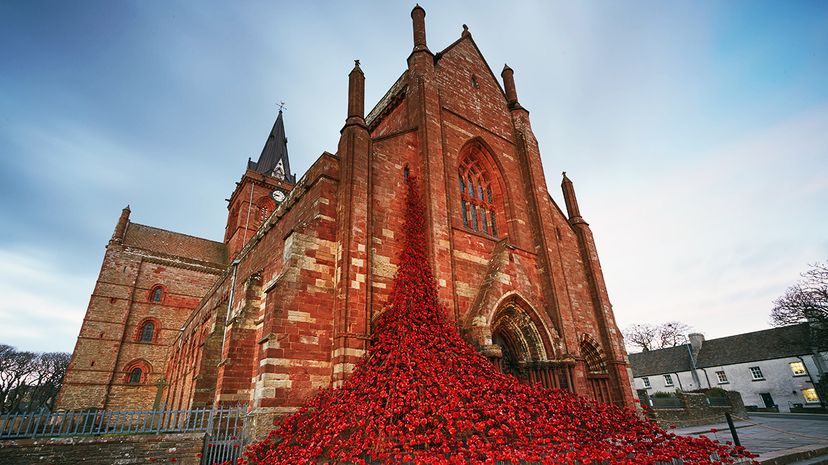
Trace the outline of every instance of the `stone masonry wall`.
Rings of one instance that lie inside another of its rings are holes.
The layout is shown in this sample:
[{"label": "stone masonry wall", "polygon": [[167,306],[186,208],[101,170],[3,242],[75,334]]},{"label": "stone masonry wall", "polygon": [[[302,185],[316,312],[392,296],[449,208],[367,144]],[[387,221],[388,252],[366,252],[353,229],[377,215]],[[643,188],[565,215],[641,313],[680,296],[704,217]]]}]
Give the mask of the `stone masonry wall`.
[{"label": "stone masonry wall", "polygon": [[144,465],[150,463],[175,463],[183,465],[198,465],[200,461],[199,456],[203,446],[204,433],[181,433],[175,434],[64,438],[9,440],[0,441],[0,463],[7,465],[76,465],[81,463],[87,465]]}]

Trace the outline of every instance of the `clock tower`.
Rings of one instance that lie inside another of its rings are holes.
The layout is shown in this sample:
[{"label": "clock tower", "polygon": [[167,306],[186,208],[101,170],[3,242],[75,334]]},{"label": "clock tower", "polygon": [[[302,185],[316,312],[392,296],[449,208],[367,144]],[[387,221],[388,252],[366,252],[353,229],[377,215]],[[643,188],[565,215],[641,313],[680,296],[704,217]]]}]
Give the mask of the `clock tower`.
[{"label": "clock tower", "polygon": [[247,167],[229,200],[228,209],[228,217],[224,241],[227,246],[228,257],[231,261],[250,239],[255,235],[257,230],[277,207],[284,201],[296,182],[295,176],[290,169],[282,109],[280,110],[257,161],[248,160]]}]

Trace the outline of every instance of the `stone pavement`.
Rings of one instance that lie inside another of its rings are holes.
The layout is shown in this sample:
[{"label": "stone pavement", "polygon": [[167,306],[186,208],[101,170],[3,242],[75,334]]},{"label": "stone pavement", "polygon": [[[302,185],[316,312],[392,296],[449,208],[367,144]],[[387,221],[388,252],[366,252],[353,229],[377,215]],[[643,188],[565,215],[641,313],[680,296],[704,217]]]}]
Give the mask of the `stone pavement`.
[{"label": "stone pavement", "polygon": [[[820,414],[789,414],[751,413],[749,419],[733,418],[742,445],[752,452],[760,455],[758,460],[762,462],[809,450],[827,448],[821,454],[828,454],[828,415]],[[673,429],[669,430],[679,435],[692,436],[704,435],[722,442],[733,441],[728,427],[723,418],[720,423],[703,426]],[[771,463],[793,463],[787,461]],[[714,427],[718,431],[710,432]]]}]

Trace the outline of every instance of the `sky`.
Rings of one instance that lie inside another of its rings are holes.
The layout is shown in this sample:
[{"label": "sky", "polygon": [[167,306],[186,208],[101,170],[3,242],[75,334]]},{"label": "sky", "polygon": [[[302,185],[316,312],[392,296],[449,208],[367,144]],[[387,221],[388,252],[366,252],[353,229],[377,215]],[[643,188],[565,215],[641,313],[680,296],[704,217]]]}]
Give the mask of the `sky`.
[{"label": "sky", "polygon": [[[458,38],[465,23],[492,68],[513,67],[520,101],[529,111],[552,197],[563,207],[559,173],[565,170],[574,182],[583,216],[592,226],[618,326],[679,320],[712,338],[768,328],[772,303],[811,263],[828,260],[828,3],[817,1],[666,1],[606,2],[597,1],[445,2],[424,0],[429,48],[436,53]],[[409,3],[382,1],[329,2],[95,1],[68,2],[33,0],[0,3],[0,342],[33,351],[72,351],[107,243],[122,208],[130,204],[132,221],[216,240],[222,240],[228,199],[249,157],[257,158],[282,100],[292,168],[301,175],[323,151],[334,152],[346,114],[347,75],[358,58],[366,76],[366,109],[370,109],[405,68],[412,45]]]}]

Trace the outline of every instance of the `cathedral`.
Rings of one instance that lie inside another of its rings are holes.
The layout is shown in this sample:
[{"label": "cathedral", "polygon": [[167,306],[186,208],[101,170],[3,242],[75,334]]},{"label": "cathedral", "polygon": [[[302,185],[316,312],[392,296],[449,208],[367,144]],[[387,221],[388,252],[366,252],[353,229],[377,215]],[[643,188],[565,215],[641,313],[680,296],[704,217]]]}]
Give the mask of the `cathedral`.
[{"label": "cathedral", "polygon": [[417,5],[412,11],[413,45],[405,70],[368,114],[364,110],[364,76],[358,60],[349,75],[347,113],[336,153],[323,152],[298,181],[290,168],[282,111],[278,115],[257,161],[250,160],[230,197],[224,240],[219,242],[131,222],[129,206],[122,211],[107,248],[58,401],[58,409],[183,409],[216,405],[243,405],[250,411],[256,432],[268,431],[276,418],[296,410],[319,388],[341,385],[369,344],[373,321],[382,311],[390,293],[401,243],[406,175],[419,177],[429,227],[429,257],[441,301],[467,341],[501,370],[515,375],[523,382],[564,389],[605,402],[632,405],[634,400],[625,350],[612,311],[591,230],[579,209],[572,181],[564,173],[561,185],[565,211],[550,196],[528,110],[519,102],[513,70],[505,65],[498,80],[465,26],[458,40],[435,54],[426,44],[425,11]]}]

